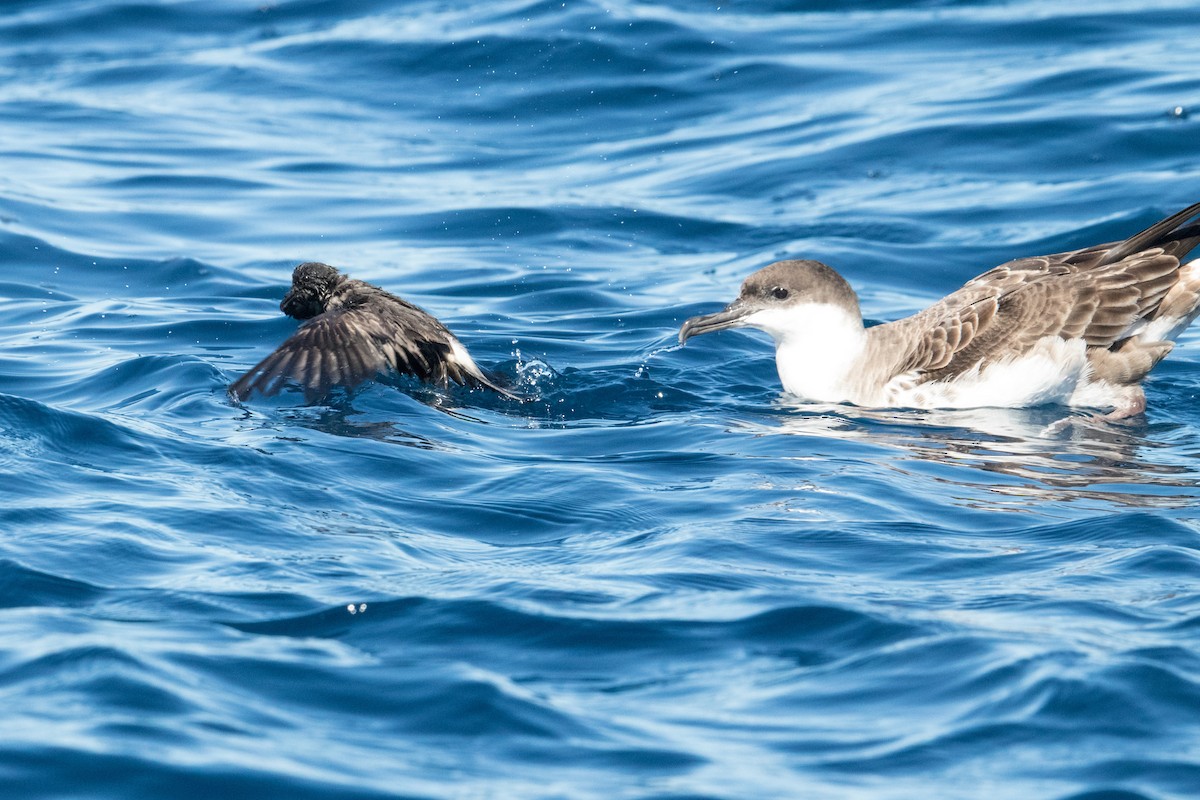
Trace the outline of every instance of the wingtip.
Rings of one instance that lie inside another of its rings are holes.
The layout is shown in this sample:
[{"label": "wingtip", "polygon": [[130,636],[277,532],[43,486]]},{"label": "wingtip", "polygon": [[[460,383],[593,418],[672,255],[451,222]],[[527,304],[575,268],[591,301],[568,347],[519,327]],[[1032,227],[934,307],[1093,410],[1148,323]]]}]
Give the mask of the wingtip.
[{"label": "wingtip", "polygon": [[[1115,263],[1146,249],[1163,244],[1164,240],[1182,233],[1187,223],[1200,215],[1200,201],[1181,210],[1116,244],[1100,261],[1100,265]],[[1180,252],[1172,253],[1181,259],[1195,245],[1194,241]]]},{"label": "wingtip", "polygon": [[250,393],[249,388],[244,385],[245,377],[244,376],[231,384],[226,388],[226,394],[235,404],[240,404],[248,398]]},{"label": "wingtip", "polygon": [[533,398],[517,394],[506,386],[500,385],[505,382],[497,376],[496,373],[491,373],[480,370],[480,375],[475,377],[479,386],[492,391],[504,397],[522,403]]}]

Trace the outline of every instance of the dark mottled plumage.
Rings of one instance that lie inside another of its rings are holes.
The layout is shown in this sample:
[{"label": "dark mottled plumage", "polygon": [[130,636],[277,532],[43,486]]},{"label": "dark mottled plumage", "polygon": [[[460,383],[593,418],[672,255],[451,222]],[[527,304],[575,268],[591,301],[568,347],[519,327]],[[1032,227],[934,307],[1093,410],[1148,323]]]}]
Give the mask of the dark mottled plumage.
[{"label": "dark mottled plumage", "polygon": [[231,385],[229,392],[235,399],[244,399],[256,391],[268,396],[277,393],[288,380],[301,384],[310,403],[324,396],[335,386],[351,388],[387,372],[409,374],[434,384],[447,385],[450,381],[467,386],[486,388],[510,397],[516,397],[476,365],[458,339],[434,317],[414,305],[371,284],[345,276],[324,263],[307,262],[294,269],[291,289],[279,305],[284,314],[306,322],[273,352]]},{"label": "dark mottled plumage", "polygon": [[[1140,411],[1145,401],[1138,383],[1172,348],[1171,341],[1200,313],[1200,263],[1181,265],[1182,259],[1200,242],[1200,224],[1187,224],[1200,214],[1200,204],[1195,204],[1125,240],[1052,255],[1017,259],[988,271],[925,310],[905,319],[862,330],[857,298],[845,280],[826,265],[811,261],[787,261],[769,265],[745,280],[739,298],[723,311],[687,320],[679,331],[681,344],[691,336],[731,327],[750,326],[765,329],[777,339],[777,361],[786,389],[809,399],[852,402],[862,405],[914,404],[929,407],[981,404],[978,394],[968,401],[961,390],[991,365],[1015,362],[1030,354],[1064,361],[1064,383],[1073,404],[1115,405],[1115,416]],[[805,316],[824,313],[829,323],[815,331]],[[845,354],[841,367],[821,355],[824,350]],[[1044,399],[1049,391],[1030,391],[1029,403]],[[843,338],[850,344],[820,338],[824,331]],[[1073,352],[1082,354],[1074,367]]]}]

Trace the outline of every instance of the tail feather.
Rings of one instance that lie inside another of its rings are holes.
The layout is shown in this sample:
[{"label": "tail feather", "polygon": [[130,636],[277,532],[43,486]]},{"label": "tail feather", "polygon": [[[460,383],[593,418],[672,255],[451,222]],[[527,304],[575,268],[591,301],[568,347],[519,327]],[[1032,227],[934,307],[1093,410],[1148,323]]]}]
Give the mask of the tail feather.
[{"label": "tail feather", "polygon": [[1138,384],[1174,347],[1173,343],[1160,341],[1146,341],[1139,338],[1130,338],[1114,349],[1094,348],[1088,352],[1088,359],[1092,372],[1092,379],[1106,382],[1113,385],[1130,386]]},{"label": "tail feather", "polygon": [[1177,281],[1164,297],[1154,315],[1138,338],[1143,341],[1174,341],[1200,314],[1200,259],[1184,264],[1179,270]]}]

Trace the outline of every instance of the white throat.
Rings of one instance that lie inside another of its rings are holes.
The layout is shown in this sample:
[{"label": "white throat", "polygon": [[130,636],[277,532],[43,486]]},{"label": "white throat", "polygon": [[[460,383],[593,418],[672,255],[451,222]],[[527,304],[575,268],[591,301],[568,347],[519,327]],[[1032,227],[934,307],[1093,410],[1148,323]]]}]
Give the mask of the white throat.
[{"label": "white throat", "polygon": [[784,390],[805,399],[824,402],[845,402],[851,400],[849,384],[866,344],[866,334],[861,319],[841,307],[822,303],[812,303],[783,308],[768,308],[747,317],[746,324],[768,332],[776,341],[776,365]]}]

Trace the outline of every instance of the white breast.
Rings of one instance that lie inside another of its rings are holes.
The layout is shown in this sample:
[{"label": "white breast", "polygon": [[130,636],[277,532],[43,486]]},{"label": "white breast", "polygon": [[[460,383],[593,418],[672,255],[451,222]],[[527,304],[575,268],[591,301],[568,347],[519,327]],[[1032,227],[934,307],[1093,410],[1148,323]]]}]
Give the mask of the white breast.
[{"label": "white breast", "polygon": [[778,309],[765,309],[752,315],[746,322],[771,334],[776,343],[776,364],[784,390],[807,400],[826,402],[854,402],[849,384],[856,363],[862,355],[866,339],[861,321],[843,308],[827,304],[806,304]]}]

